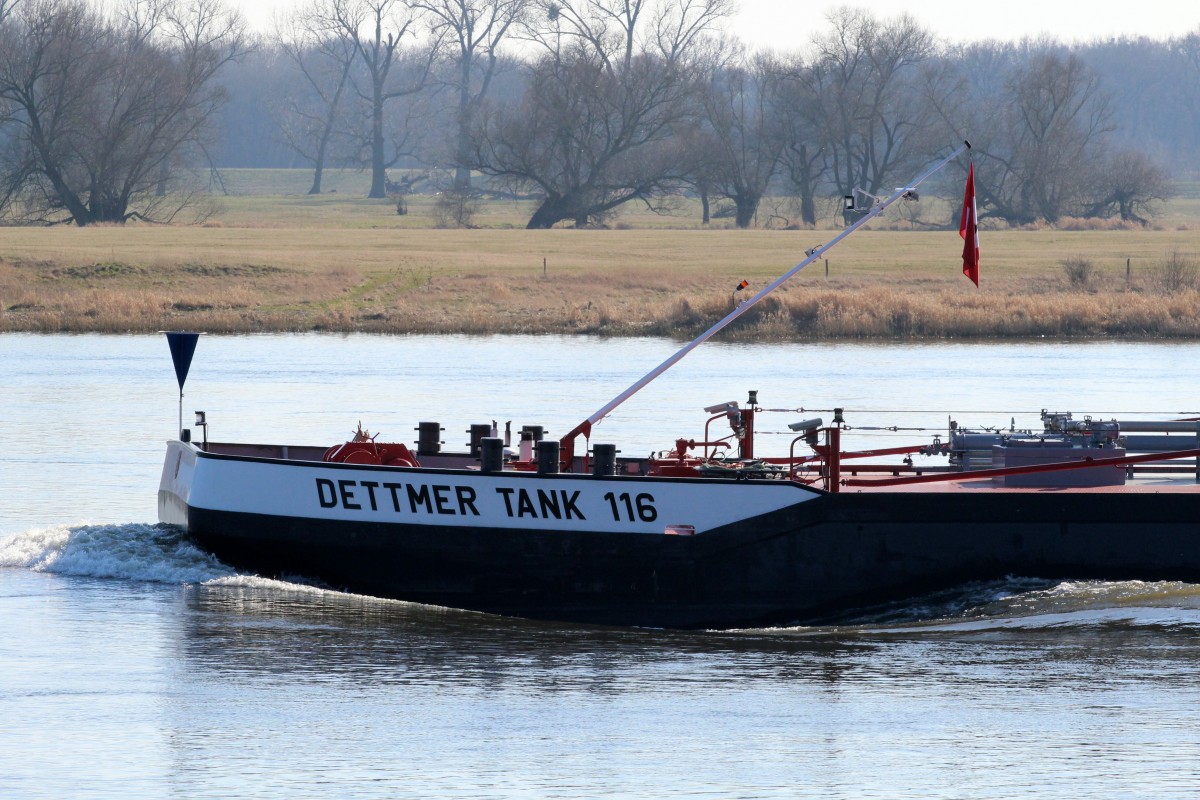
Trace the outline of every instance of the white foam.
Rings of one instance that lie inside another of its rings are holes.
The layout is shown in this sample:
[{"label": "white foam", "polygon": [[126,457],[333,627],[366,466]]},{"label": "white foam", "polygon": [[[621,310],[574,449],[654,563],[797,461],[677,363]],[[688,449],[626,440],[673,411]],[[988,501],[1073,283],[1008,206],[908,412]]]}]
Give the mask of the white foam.
[{"label": "white foam", "polygon": [[198,583],[236,574],[233,570],[195,546],[177,529],[166,526],[130,523],[118,525],[88,525],[60,526],[27,530],[0,542],[0,566],[24,568],[36,571],[67,575],[126,579],[170,583]]},{"label": "white foam", "polygon": [[1088,608],[1062,612],[1032,614],[1028,616],[995,618],[979,618],[956,621],[938,620],[901,627],[881,629],[882,633],[978,632],[1001,630],[1036,630],[1109,626],[1140,627],[1200,627],[1200,613],[1193,609],[1151,607]]},{"label": "white foam", "polygon": [[170,526],[130,523],[119,525],[77,524],[27,530],[0,541],[0,567],[19,568],[55,574],[148,581],[172,584],[195,584],[222,589],[244,590],[279,596],[302,595],[310,598],[389,602],[306,584],[298,576],[294,582],[239,573],[194,545],[180,529]]},{"label": "white foam", "polygon": [[305,579],[298,576],[292,581],[261,577],[256,575],[235,574],[210,579],[203,582],[204,587],[247,590],[275,595],[298,595],[313,599],[332,600],[341,603],[348,601],[378,605],[408,605],[405,601],[394,600],[330,589],[301,582]]},{"label": "white foam", "polygon": [[1053,583],[1042,580],[1011,577],[1003,581],[968,584],[857,615],[838,625],[781,627],[747,630],[752,633],[774,632],[791,635],[868,634],[892,634],[1081,628],[1111,625],[1127,626],[1200,627],[1200,585],[1179,582],[1073,580]]}]

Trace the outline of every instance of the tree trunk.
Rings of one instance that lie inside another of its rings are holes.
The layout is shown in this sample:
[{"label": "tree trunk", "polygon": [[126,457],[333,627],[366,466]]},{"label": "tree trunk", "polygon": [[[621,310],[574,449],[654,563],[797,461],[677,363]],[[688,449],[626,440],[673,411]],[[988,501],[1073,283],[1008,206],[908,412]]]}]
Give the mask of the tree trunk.
[{"label": "tree trunk", "polygon": [[159,177],[156,186],[155,197],[165,197],[167,193],[167,186],[170,175],[169,170],[169,161],[165,158],[160,166]]},{"label": "tree trunk", "polygon": [[123,197],[98,197],[94,196],[89,200],[88,209],[88,218],[91,223],[107,222],[114,223],[126,223],[126,216],[129,202]]},{"label": "tree trunk", "polygon": [[736,224],[738,228],[743,229],[748,228],[753,223],[754,219],[760,199],[758,195],[741,195],[734,198],[736,209]]},{"label": "tree trunk", "polygon": [[372,110],[372,183],[368,198],[382,199],[386,197],[386,171],[384,159],[383,108],[382,85],[377,85],[374,90]]},{"label": "tree trunk", "polygon": [[336,124],[340,102],[353,61],[352,57],[345,60],[337,88],[327,110],[315,161],[313,182],[308,195],[319,195],[322,190],[323,169],[329,142]]},{"label": "tree trunk", "polygon": [[789,149],[798,156],[798,160],[792,161],[789,170],[791,179],[800,197],[800,208],[801,220],[805,225],[816,226],[816,210],[814,186],[815,180],[813,164],[815,159],[810,158],[807,144],[792,144]]},{"label": "tree trunk", "polygon": [[806,190],[801,193],[801,219],[804,224],[815,226],[816,222],[815,207],[815,200],[811,190]]},{"label": "tree trunk", "polygon": [[472,185],[472,176],[470,168],[460,165],[455,167],[454,187],[458,190],[465,192],[470,192]]},{"label": "tree trunk", "polygon": [[558,197],[547,197],[535,211],[527,224],[527,229],[549,229],[556,223],[574,216],[569,210],[563,199]]},{"label": "tree trunk", "polygon": [[314,161],[314,172],[312,184],[308,192],[309,195],[319,195],[322,190],[322,183],[324,163],[326,154],[327,146],[332,130],[332,114],[326,122],[318,147],[316,157]]},{"label": "tree trunk", "polygon": [[1134,213],[1132,202],[1126,198],[1119,198],[1117,202],[1118,203],[1120,218],[1123,221],[1133,221],[1138,219]]},{"label": "tree trunk", "polygon": [[92,221],[90,213],[79,197],[68,187],[58,170],[50,167],[43,158],[43,171],[51,182],[57,196],[70,213],[75,224],[80,227],[84,227]]},{"label": "tree trunk", "polygon": [[709,225],[711,217],[710,210],[710,199],[708,189],[706,185],[700,185],[699,190],[700,198],[702,206],[702,224]]},{"label": "tree trunk", "polygon": [[471,142],[470,133],[472,121],[472,106],[470,96],[470,72],[471,62],[469,58],[464,56],[460,65],[458,109],[454,187],[461,192],[470,192],[472,180],[469,164],[471,159]]}]

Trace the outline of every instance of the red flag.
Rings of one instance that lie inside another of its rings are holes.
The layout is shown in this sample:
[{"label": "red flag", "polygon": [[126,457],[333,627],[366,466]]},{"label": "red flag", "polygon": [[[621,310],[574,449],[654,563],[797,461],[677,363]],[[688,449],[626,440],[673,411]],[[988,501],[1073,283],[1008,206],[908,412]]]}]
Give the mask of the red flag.
[{"label": "red flag", "polygon": [[969,168],[960,223],[960,236],[964,238],[963,261],[963,273],[979,287],[979,271],[980,251],[977,224],[977,210],[973,174],[973,162],[971,162]]}]

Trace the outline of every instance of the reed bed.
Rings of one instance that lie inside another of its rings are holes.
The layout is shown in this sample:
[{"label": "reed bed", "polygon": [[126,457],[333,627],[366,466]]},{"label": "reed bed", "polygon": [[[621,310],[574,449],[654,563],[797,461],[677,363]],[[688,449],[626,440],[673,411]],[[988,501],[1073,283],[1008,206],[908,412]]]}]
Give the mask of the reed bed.
[{"label": "reed bed", "polygon": [[[387,333],[496,333],[694,336],[803,257],[804,250],[829,238],[829,231],[639,229],[526,231],[518,229],[444,230],[358,226],[351,214],[341,227],[153,226],[0,229],[0,331],[73,332],[147,332],[177,327],[228,333],[271,331],[357,331]],[[867,230],[849,239],[730,326],[724,338],[750,340],[1126,337],[1200,338],[1200,300],[1193,263],[1200,250],[1200,231],[1183,224],[1162,229],[984,231],[982,289],[961,277],[957,231]],[[1083,280],[1064,271],[1064,263],[1091,263]],[[732,291],[743,278],[752,284],[743,294]]]}]

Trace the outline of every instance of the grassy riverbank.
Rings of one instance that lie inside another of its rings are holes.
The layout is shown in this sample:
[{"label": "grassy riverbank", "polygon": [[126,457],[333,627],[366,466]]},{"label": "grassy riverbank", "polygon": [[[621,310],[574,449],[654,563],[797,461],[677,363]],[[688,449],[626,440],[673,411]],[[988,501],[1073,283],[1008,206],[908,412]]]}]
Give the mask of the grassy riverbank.
[{"label": "grassy riverbank", "polygon": [[[408,216],[397,216],[391,203],[328,195],[316,198],[298,196],[236,196],[203,225],[67,228],[0,228],[0,331],[144,331],[184,328],[221,332],[325,330],[397,333],[576,333],[689,336],[730,310],[737,282],[747,279],[753,292],[803,258],[804,250],[831,238],[833,231],[699,229],[693,218],[632,214],[617,221],[620,229],[527,231],[518,226],[525,211],[518,203],[493,203],[480,216],[481,229],[455,230],[430,228],[432,198],[412,200]],[[1012,337],[1200,337],[1200,299],[1195,276],[1162,271],[1174,253],[1191,259],[1200,253],[1200,215],[1193,199],[1175,202],[1159,229],[984,231],[982,288],[977,289],[960,274],[961,241],[955,231],[896,230],[905,223],[897,218],[851,237],[829,253],[829,272],[820,260],[745,316],[728,335],[745,339]],[[1090,264],[1073,283],[1063,261]]]}]

